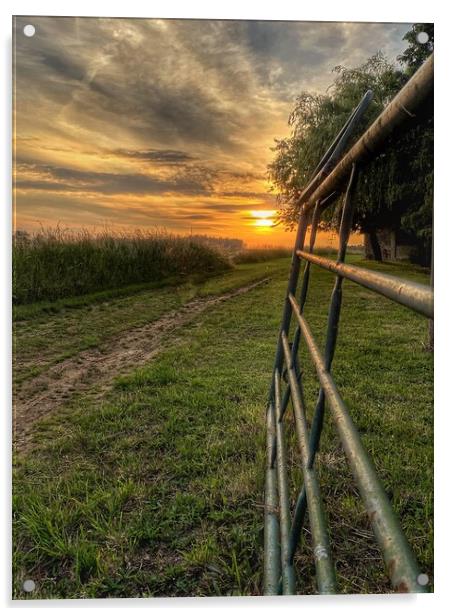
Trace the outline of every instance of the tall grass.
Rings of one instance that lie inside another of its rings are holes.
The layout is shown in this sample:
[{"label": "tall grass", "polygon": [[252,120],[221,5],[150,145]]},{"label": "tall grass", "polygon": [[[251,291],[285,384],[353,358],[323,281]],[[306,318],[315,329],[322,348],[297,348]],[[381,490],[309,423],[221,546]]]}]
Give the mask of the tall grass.
[{"label": "tall grass", "polygon": [[167,278],[183,279],[193,275],[209,275],[225,271],[231,267],[228,258],[218,250],[197,239],[176,236],[163,232],[149,232],[137,231],[133,235],[112,233],[107,231],[95,236],[87,231],[73,232],[58,227],[39,231],[32,235],[16,233],[13,243],[13,299],[15,304],[21,304],[44,300],[53,300],[140,283],[157,282]]}]

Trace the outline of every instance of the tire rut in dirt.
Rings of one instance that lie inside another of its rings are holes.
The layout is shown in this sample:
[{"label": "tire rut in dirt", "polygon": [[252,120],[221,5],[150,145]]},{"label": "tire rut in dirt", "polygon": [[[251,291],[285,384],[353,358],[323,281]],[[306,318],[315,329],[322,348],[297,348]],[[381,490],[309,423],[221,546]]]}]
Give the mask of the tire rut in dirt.
[{"label": "tire rut in dirt", "polygon": [[35,422],[57,409],[76,393],[87,393],[95,399],[101,399],[103,395],[111,386],[113,379],[120,374],[125,374],[148,362],[166,348],[173,332],[188,323],[207,309],[234,297],[244,294],[268,282],[271,278],[265,278],[221,295],[195,299],[147,324],[124,332],[118,337],[99,348],[86,350],[49,368],[46,372],[25,382],[14,391],[13,417],[14,446],[16,450],[24,450],[29,442]]}]

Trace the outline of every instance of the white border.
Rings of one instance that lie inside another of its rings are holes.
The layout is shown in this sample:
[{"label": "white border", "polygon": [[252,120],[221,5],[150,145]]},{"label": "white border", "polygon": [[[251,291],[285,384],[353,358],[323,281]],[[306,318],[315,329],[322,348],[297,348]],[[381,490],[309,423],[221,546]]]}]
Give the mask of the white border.
[{"label": "white border", "polygon": [[[1,211],[0,240],[2,305],[1,333],[2,347],[0,374],[0,390],[2,398],[4,452],[0,458],[2,465],[2,498],[1,519],[3,555],[0,568],[1,599],[4,607],[20,613],[31,608],[40,612],[53,608],[90,612],[97,608],[124,610],[137,607],[159,612],[181,610],[189,614],[214,610],[220,614],[233,610],[242,613],[254,608],[265,614],[281,610],[315,613],[334,610],[334,615],[374,614],[402,612],[427,616],[427,610],[443,613],[448,602],[448,594],[452,573],[451,526],[450,521],[452,508],[450,479],[451,397],[447,395],[452,363],[450,359],[451,338],[451,294],[447,285],[452,283],[451,268],[452,198],[448,181],[450,174],[451,112],[451,81],[450,64],[452,39],[450,15],[445,2],[412,0],[406,3],[384,0],[376,2],[353,2],[349,0],[314,2],[298,2],[283,0],[268,2],[245,2],[236,0],[208,3],[195,0],[157,2],[128,0],[122,4],[96,0],[79,0],[75,2],[42,1],[38,3],[30,1],[4,2],[1,7],[2,17],[0,21],[2,49],[1,76],[1,119],[6,140],[1,152],[0,172],[4,189]],[[11,19],[11,15],[60,15],[154,17],[177,17],[239,19],[289,19],[334,21],[435,22],[435,124],[435,301],[435,528],[435,594],[416,596],[353,596],[277,598],[98,600],[13,602],[9,599],[11,586],[10,535],[10,401],[11,391],[10,352],[10,294],[11,174]]]}]

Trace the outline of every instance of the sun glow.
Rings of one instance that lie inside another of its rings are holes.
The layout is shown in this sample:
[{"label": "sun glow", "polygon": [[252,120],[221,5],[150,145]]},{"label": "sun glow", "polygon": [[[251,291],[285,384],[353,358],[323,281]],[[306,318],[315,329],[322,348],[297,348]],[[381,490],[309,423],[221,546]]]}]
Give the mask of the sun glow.
[{"label": "sun glow", "polygon": [[255,221],[254,225],[260,227],[272,227],[274,223],[273,220],[269,219],[262,219]]},{"label": "sun glow", "polygon": [[252,218],[254,219],[252,225],[258,227],[273,227],[275,223],[274,218],[276,211],[274,210],[254,210],[250,212]]}]

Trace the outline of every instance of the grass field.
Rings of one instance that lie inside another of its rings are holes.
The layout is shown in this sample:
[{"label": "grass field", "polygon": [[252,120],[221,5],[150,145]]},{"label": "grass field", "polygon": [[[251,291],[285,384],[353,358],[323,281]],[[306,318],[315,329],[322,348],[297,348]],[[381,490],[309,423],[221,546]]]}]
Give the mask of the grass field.
[{"label": "grass field", "polygon": [[[30,305],[15,321],[15,394],[34,386],[33,396],[45,398],[61,374],[51,372],[67,361],[71,367],[94,356],[99,380],[83,388],[75,384],[56,400],[54,411],[36,421],[29,440],[16,450],[14,481],[14,597],[19,598],[66,598],[260,594],[262,590],[264,435],[265,405],[288,270],[288,258],[239,265],[233,270],[202,282],[187,282],[176,287],[136,288],[48,305]],[[427,326],[425,319],[346,281],[342,317],[333,374],[378,470],[423,570],[433,578],[433,358],[425,349]],[[343,593],[386,592],[390,590],[380,557],[338,439],[327,415],[318,466],[330,530],[339,589]],[[172,312],[181,314],[189,305],[200,309],[178,327],[164,329],[157,354],[134,370],[115,373],[112,386],[98,395],[113,345]],[[333,276],[314,267],[306,314],[318,342],[322,342]],[[296,556],[300,592],[316,592],[308,528]],[[305,348],[301,353],[308,410],[312,412],[318,388]],[[409,265],[365,265],[428,283],[428,274]],[[291,446],[292,499],[300,482],[298,450]],[[37,591],[28,595],[21,590],[24,579],[34,579]],[[265,278],[270,280],[239,295],[233,290]],[[200,312],[203,302],[217,295],[225,298]],[[294,430],[289,412],[286,430]]]}]

